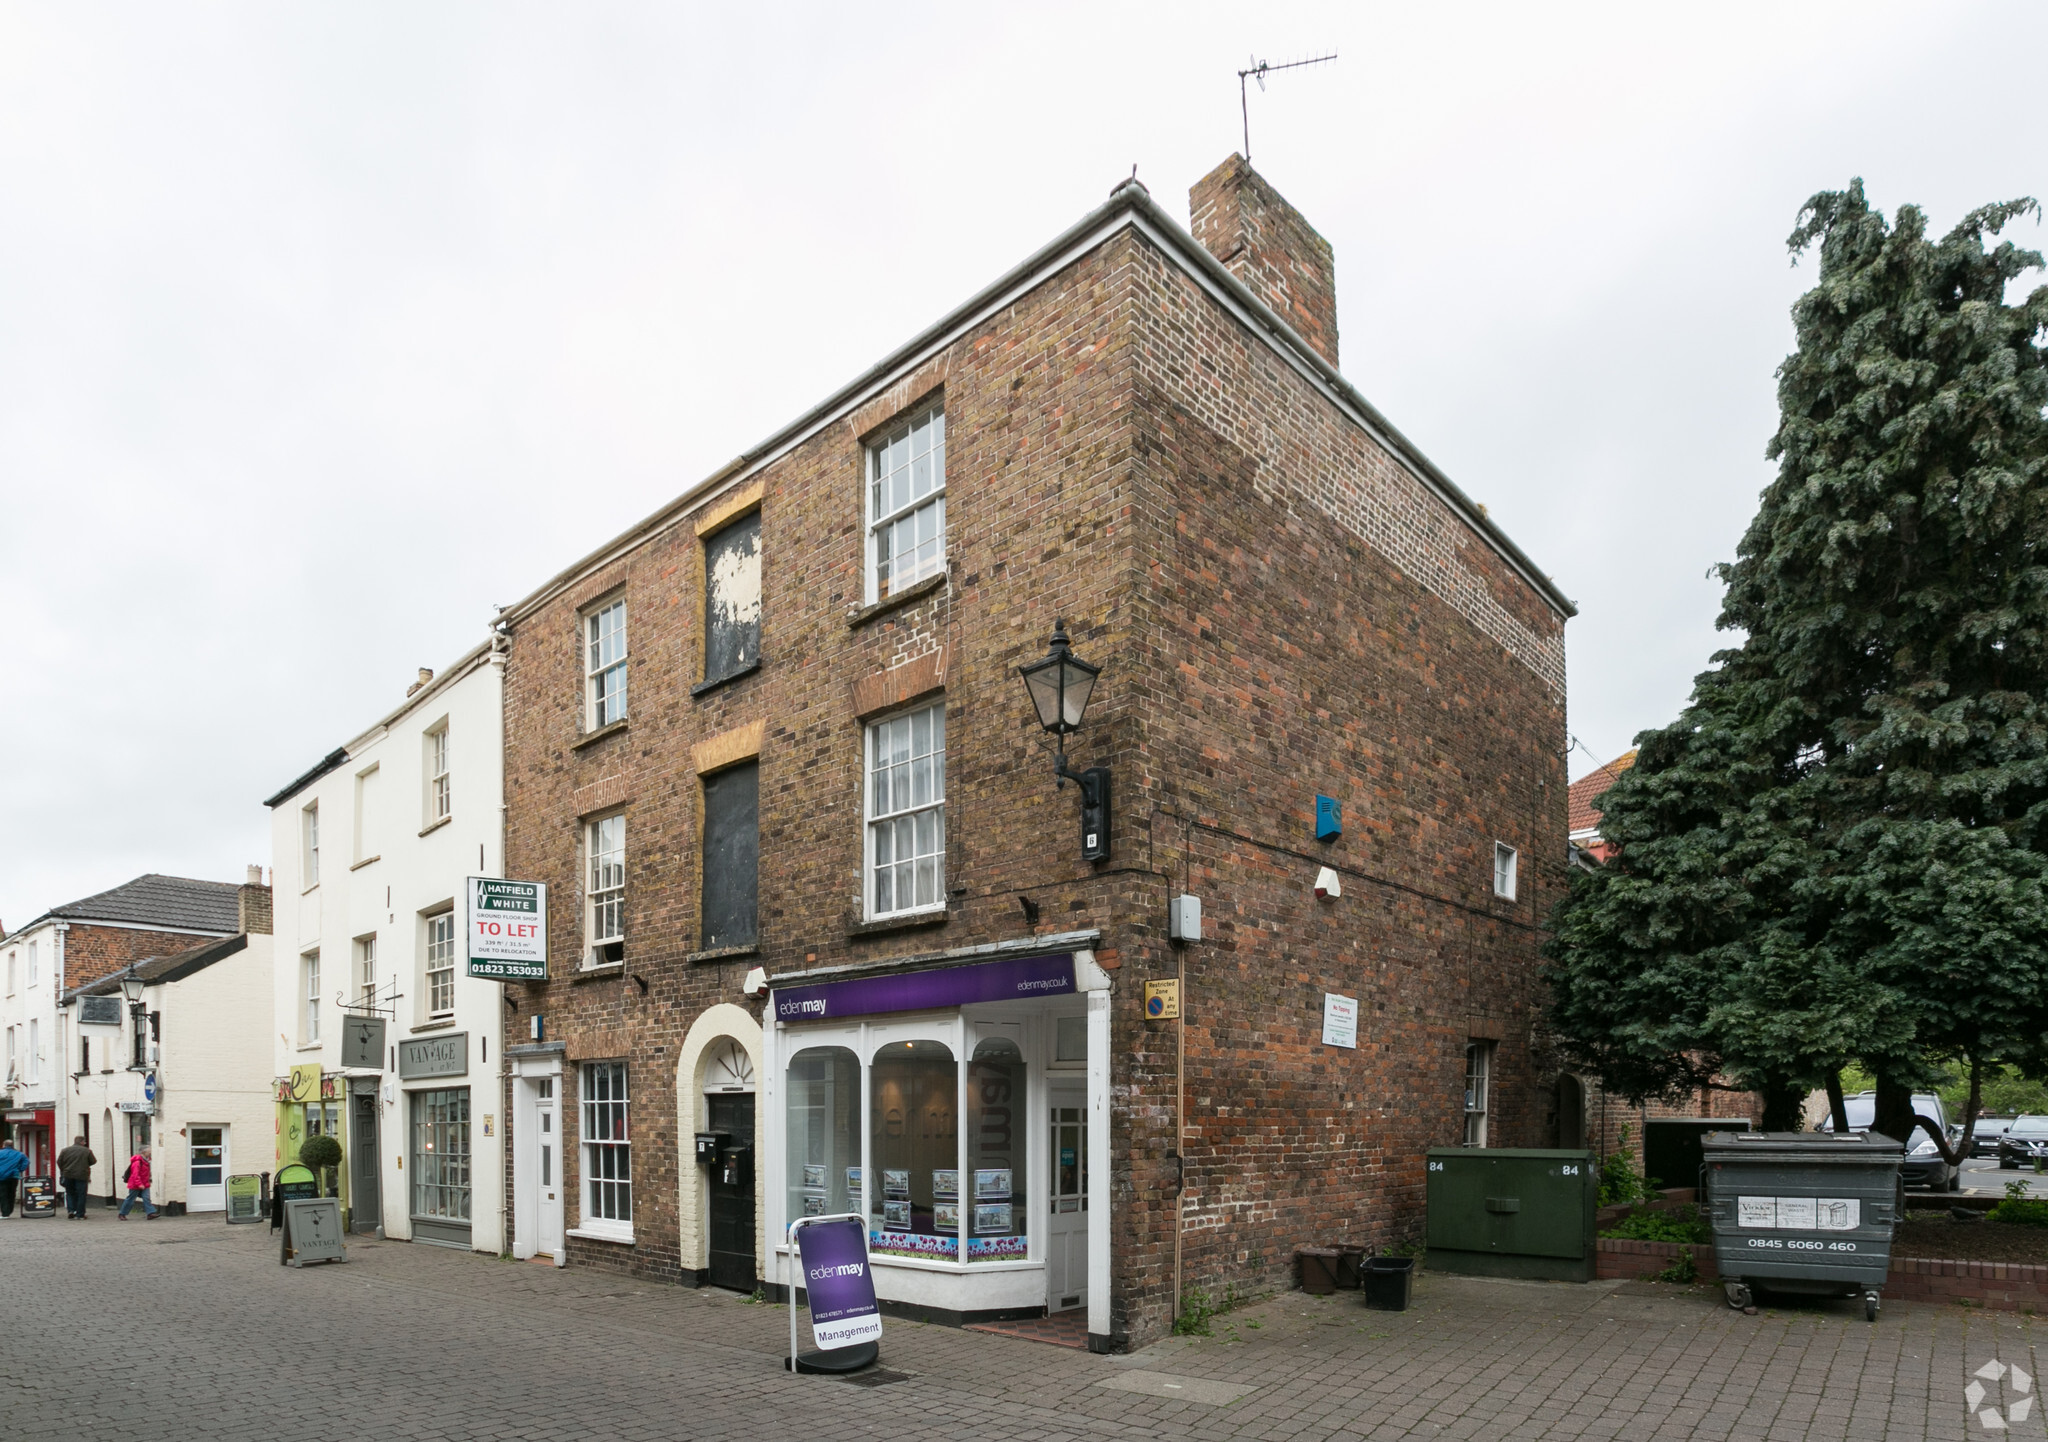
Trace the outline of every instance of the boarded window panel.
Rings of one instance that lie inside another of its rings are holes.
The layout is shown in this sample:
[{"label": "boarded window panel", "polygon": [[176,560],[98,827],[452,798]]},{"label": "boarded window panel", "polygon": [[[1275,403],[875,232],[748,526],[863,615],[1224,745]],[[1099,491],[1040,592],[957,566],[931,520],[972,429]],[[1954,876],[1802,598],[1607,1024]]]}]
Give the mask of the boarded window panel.
[{"label": "boarded window panel", "polygon": [[758,763],[750,762],[707,777],[704,782],[705,815],[703,853],[702,944],[705,949],[750,945],[757,941],[758,855]]},{"label": "boarded window panel", "polygon": [[762,603],[760,515],[758,511],[711,536],[706,543],[706,603],[705,680],[714,681],[741,672],[759,664]]}]

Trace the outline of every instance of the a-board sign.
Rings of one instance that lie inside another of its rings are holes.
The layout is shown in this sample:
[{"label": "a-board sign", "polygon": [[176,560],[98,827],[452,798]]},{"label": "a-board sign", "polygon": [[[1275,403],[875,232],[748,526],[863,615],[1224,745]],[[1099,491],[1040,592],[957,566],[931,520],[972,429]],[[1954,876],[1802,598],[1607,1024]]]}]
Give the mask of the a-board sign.
[{"label": "a-board sign", "polygon": [[292,1163],[280,1169],[275,1180],[275,1194],[279,1200],[311,1199],[318,1197],[318,1182],[312,1170],[302,1164]]},{"label": "a-board sign", "polygon": [[880,1341],[882,1324],[869,1266],[867,1226],[855,1217],[824,1219],[795,1228],[815,1343],[822,1352]]},{"label": "a-board sign", "polygon": [[286,1263],[292,1266],[302,1266],[310,1263],[345,1260],[339,1198],[315,1198],[290,1200],[284,1203],[286,1215],[285,1238]]},{"label": "a-board sign", "polygon": [[261,1221],[262,1200],[261,1179],[258,1174],[238,1174],[229,1176],[226,1181],[226,1220],[228,1224],[253,1224]]},{"label": "a-board sign", "polygon": [[342,1022],[341,1062],[344,1067],[361,1068],[381,1071],[385,1068],[386,1048],[386,1020],[381,1016],[347,1015]]},{"label": "a-board sign", "polygon": [[54,1214],[58,1201],[59,1192],[52,1177],[43,1175],[22,1177],[19,1199],[23,1217],[49,1216]]},{"label": "a-board sign", "polygon": [[467,973],[470,977],[506,981],[543,981],[547,979],[546,887],[544,883],[472,876],[468,880],[466,913]]}]

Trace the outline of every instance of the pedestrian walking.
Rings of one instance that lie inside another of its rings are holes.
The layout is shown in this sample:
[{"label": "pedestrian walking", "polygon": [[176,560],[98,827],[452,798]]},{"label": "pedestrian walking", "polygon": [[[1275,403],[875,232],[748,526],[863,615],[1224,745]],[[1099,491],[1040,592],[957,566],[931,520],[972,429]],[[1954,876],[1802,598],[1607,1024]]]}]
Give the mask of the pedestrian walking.
[{"label": "pedestrian walking", "polygon": [[66,1196],[67,1219],[85,1219],[88,1190],[92,1169],[98,1159],[88,1146],[85,1136],[77,1136],[72,1145],[60,1151],[57,1160],[60,1180]]},{"label": "pedestrian walking", "polygon": [[147,1148],[143,1148],[131,1158],[124,1180],[127,1192],[118,1210],[117,1219],[125,1220],[131,1209],[139,1199],[149,1220],[157,1219],[158,1210],[148,1194],[152,1178]]},{"label": "pedestrian walking", "polygon": [[15,1207],[19,1180],[27,1166],[27,1157],[10,1142],[0,1143],[0,1217],[12,1216]]}]

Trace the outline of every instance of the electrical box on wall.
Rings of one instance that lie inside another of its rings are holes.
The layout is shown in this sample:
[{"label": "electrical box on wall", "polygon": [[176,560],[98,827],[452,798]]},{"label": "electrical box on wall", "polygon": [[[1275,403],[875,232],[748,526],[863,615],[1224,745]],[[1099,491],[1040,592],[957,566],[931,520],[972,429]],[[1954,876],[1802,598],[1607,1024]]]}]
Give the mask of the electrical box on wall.
[{"label": "electrical box on wall", "polygon": [[1186,942],[1200,941],[1202,934],[1202,912],[1201,901],[1198,896],[1184,894],[1171,898],[1169,905],[1169,937],[1174,940]]},{"label": "electrical box on wall", "polygon": [[1111,801],[1111,773],[1107,768],[1097,767],[1084,770],[1079,776],[1081,800],[1082,859],[1088,861],[1107,859],[1110,855]]},{"label": "electrical box on wall", "polygon": [[1315,821],[1315,835],[1320,842],[1338,838],[1342,832],[1341,803],[1335,798],[1318,794],[1316,798]]}]

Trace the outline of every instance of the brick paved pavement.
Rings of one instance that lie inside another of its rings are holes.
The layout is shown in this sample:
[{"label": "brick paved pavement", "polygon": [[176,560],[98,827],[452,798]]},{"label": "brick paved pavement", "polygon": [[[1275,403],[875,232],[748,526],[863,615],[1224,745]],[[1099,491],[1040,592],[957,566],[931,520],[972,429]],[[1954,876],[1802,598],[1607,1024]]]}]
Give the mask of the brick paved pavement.
[{"label": "brick paved pavement", "polygon": [[[1962,1406],[1970,1370],[1996,1357],[2039,1375],[2032,1318],[1897,1304],[1873,1327],[1845,1302],[1740,1316],[1708,1294],[1638,1284],[1581,1286],[1424,1277],[1408,1314],[1367,1313],[1354,1298],[1281,1297],[1218,1319],[1214,1339],[1175,1339],[1131,1358],[1105,1358],[997,1336],[889,1321],[883,1360],[910,1380],[870,1389],[780,1371],[787,1312],[731,1296],[394,1243],[356,1242],[349,1265],[282,1270],[268,1231],[188,1218],[118,1224],[101,1211],[89,1223],[0,1221],[0,1439],[74,1437],[120,1442],[194,1438],[601,1439],[743,1438],[1072,1439],[1574,1438],[1841,1439],[1990,1437]],[[2043,1437],[2039,1409],[2005,1436]]]}]

